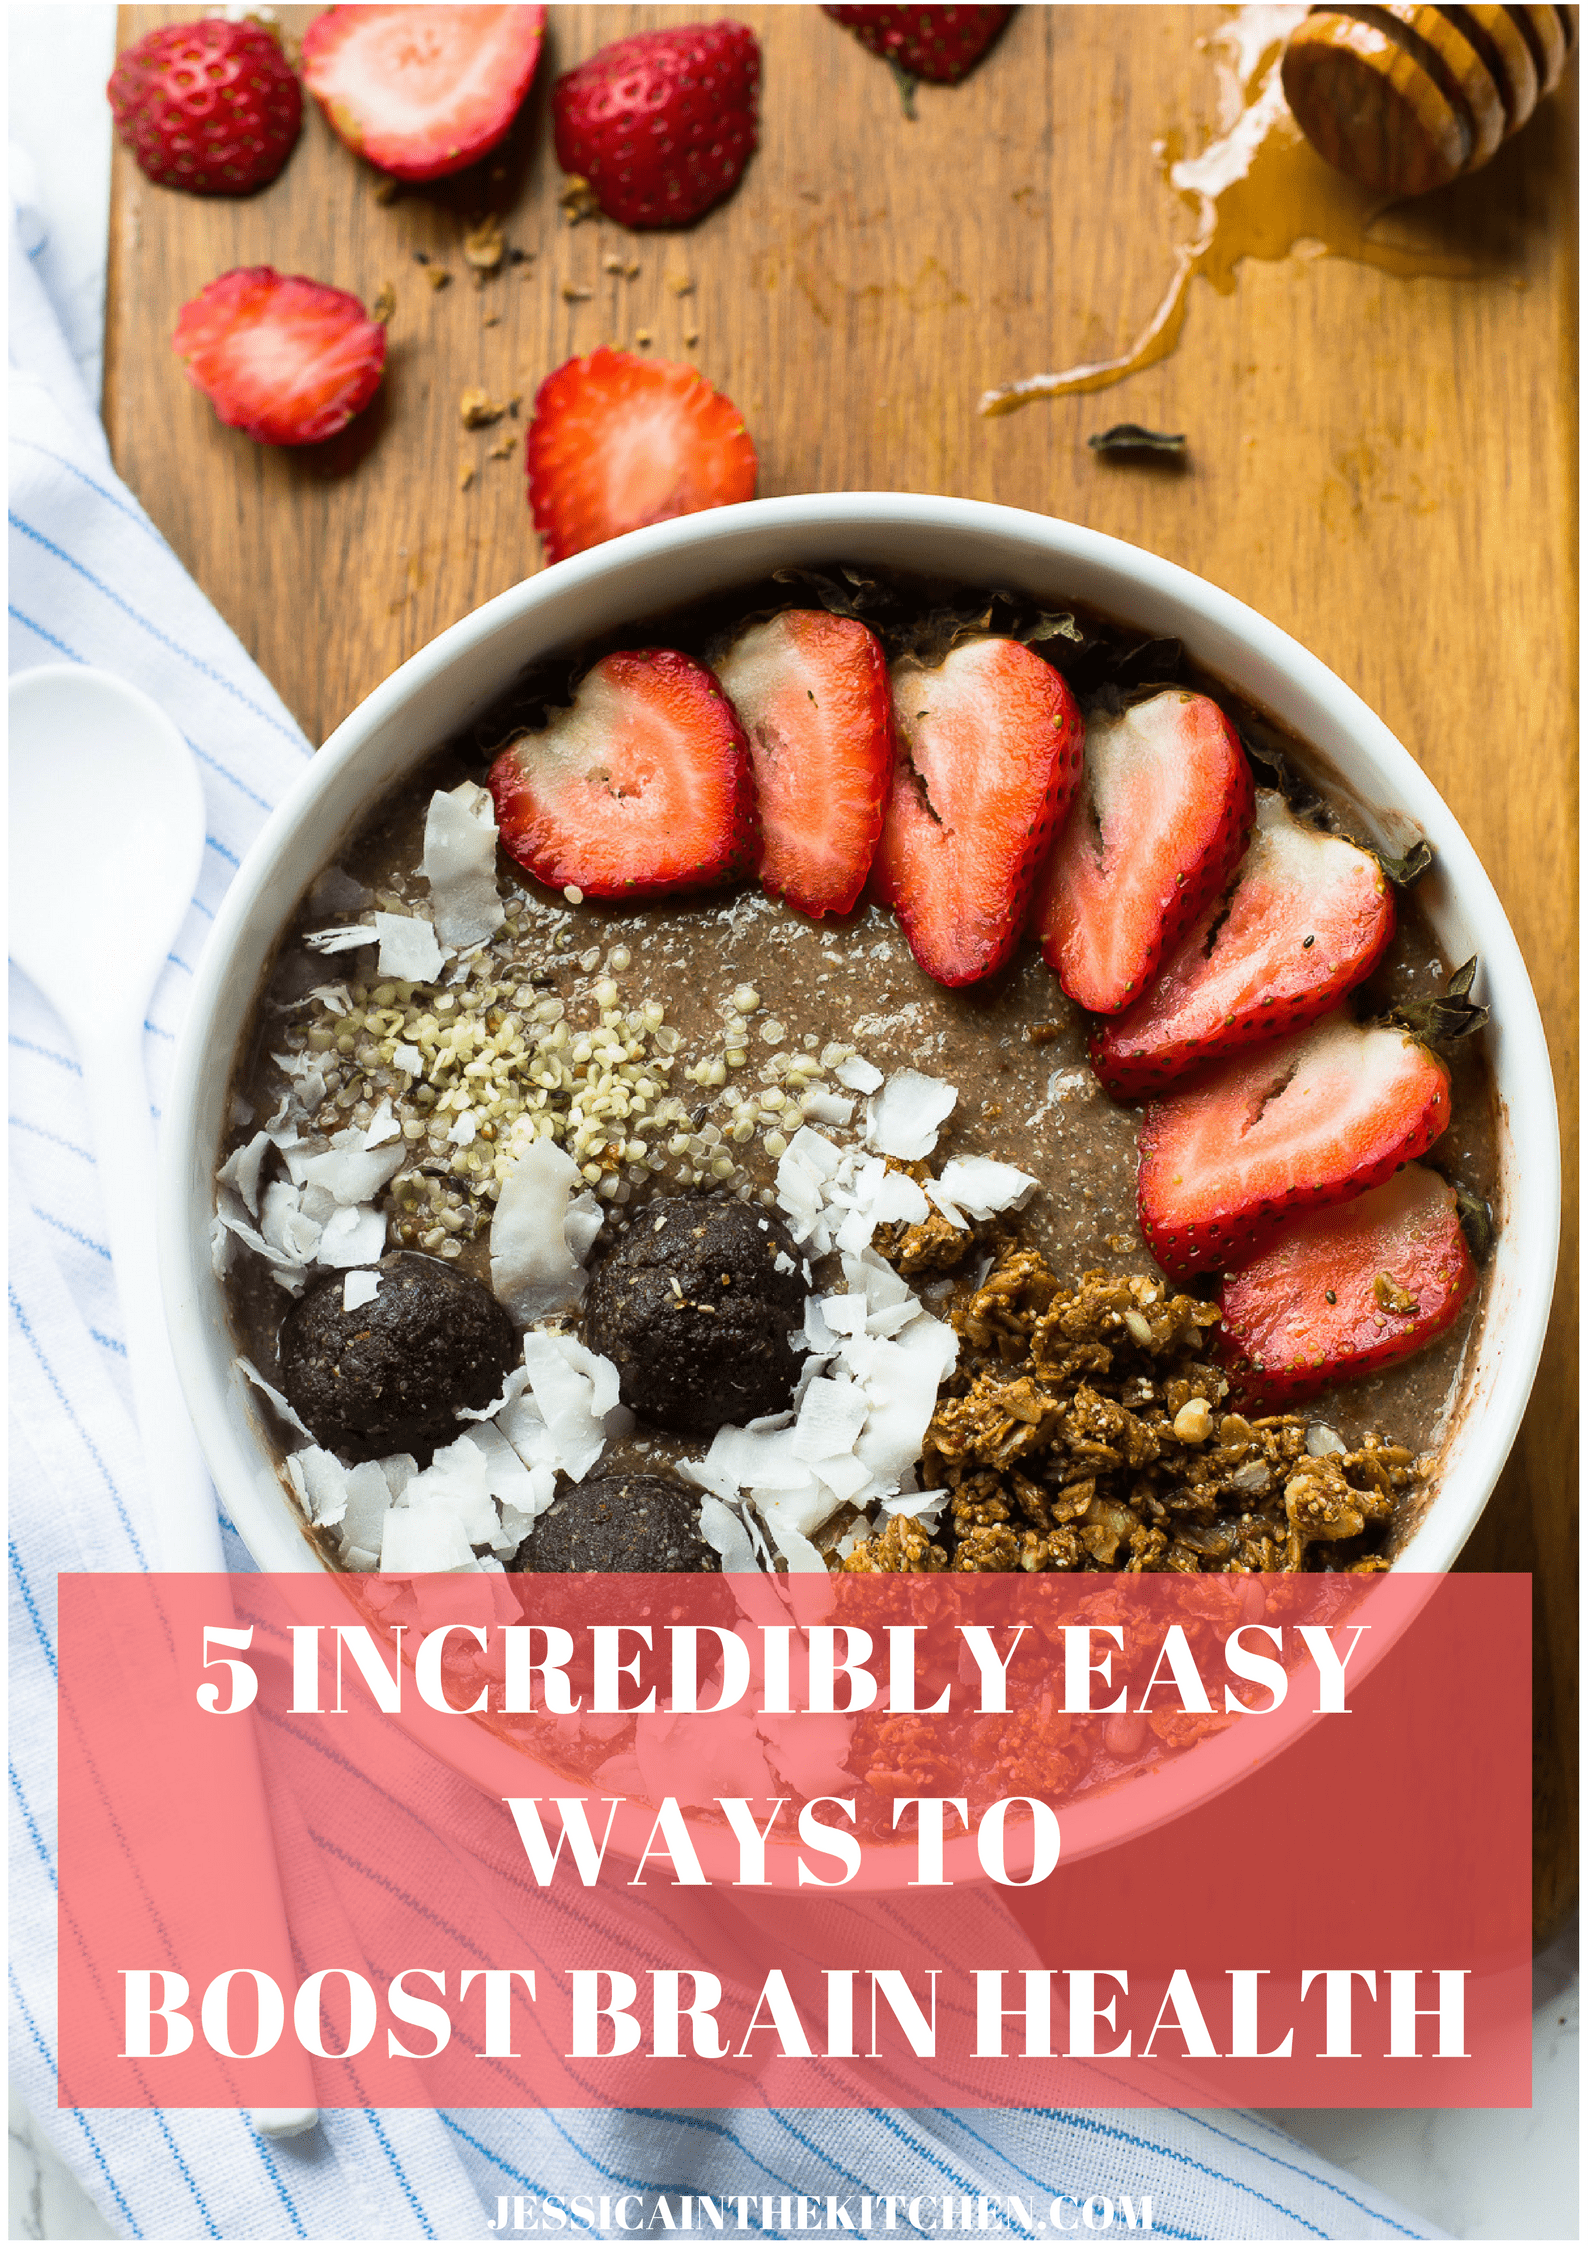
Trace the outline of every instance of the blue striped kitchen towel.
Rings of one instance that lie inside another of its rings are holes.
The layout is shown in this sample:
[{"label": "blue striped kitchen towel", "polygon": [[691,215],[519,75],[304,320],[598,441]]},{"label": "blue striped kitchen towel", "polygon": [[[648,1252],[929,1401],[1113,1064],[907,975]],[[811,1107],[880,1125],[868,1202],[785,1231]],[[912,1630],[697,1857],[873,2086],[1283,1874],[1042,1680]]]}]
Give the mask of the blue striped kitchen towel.
[{"label": "blue striped kitchen towel", "polygon": [[[1063,2229],[1123,2228],[1122,2199],[1151,2200],[1152,2229],[1170,2238],[1423,2238],[1439,2234],[1262,2121],[1232,2113],[438,2111],[330,2112],[309,2138],[269,2144],[236,2112],[57,2111],[55,2059],[56,1842],[54,1765],[55,1585],[59,1571],[142,1569],[151,1549],[147,1496],[124,1376],[123,1342],[76,1063],[61,1024],[14,970],[10,994],[11,1691],[11,2027],[14,2076],[31,2111],[120,2235],[174,2239],[485,2239],[495,2227],[552,2228],[546,2202],[586,2199],[612,2236],[689,2224],[679,2195],[712,2195],[768,2238],[858,2225],[861,2198],[894,2199],[893,2227],[1024,2235],[1009,2200]],[[113,471],[104,438],[27,249],[37,246],[37,216],[23,212],[10,241],[10,666],[89,661],[134,682],[170,711],[204,773],[209,838],[199,890],[150,1009],[145,1046],[151,1095],[157,1111],[194,961],[227,883],[270,807],[289,789],[311,752],[294,721]],[[285,1858],[307,1826],[301,1802],[274,1803]],[[252,1565],[228,1530],[230,1564]]]}]

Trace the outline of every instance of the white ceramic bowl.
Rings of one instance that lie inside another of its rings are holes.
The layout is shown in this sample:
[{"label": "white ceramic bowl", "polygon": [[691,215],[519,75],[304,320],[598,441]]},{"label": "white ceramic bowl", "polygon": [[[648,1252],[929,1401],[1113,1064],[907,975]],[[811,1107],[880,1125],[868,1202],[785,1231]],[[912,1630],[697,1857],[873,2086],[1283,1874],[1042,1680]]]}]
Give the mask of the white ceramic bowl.
[{"label": "white ceramic bowl", "polygon": [[260,1566],[283,1573],[323,1567],[271,1458],[261,1401],[240,1374],[207,1244],[229,1075],[256,989],[302,894],[374,804],[451,735],[488,707],[532,661],[630,622],[763,576],[780,565],[850,561],[1023,590],[1056,605],[1074,599],[1144,633],[1180,637],[1196,661],[1309,745],[1375,842],[1396,850],[1423,834],[1437,854],[1418,896],[1447,958],[1481,957],[1479,995],[1493,1010],[1488,1045],[1496,1082],[1500,1156],[1496,1244],[1482,1316],[1467,1353],[1464,1391],[1443,1448],[1435,1496],[1396,1565],[1430,1573],[1449,1569],[1486,1504],[1515,1437],[1541,1352],[1554,1279],[1559,1219],[1559,1146],[1549,1056],[1528,975],[1506,917],[1471,845],[1420,767],[1361,700],[1298,643],[1233,598],[1176,566],[1089,529],[1001,506],[921,495],[845,494],[773,499],[687,517],[625,536],[528,579],[456,624],[407,662],[340,726],[263,830],[230,888],[198,968],[166,1115],[159,1219],[163,1276],[178,1370],[221,1501]]}]

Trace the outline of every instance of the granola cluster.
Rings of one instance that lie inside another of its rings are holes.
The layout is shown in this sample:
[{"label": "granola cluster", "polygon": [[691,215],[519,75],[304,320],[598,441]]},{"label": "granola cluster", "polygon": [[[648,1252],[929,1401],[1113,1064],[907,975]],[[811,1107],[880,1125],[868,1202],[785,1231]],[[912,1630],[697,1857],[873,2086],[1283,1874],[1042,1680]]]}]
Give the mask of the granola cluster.
[{"label": "granola cluster", "polygon": [[1249,1419],[1225,1407],[1229,1381],[1203,1353],[1219,1309],[1149,1277],[1086,1272],[1072,1291],[1062,1287],[1039,1252],[1010,1244],[983,1281],[951,1314],[963,1348],[927,1430],[920,1469],[923,1488],[950,1493],[935,1527],[900,1515],[850,1551],[840,1564],[853,1572],[1162,1571],[1221,1573],[1382,1570],[1378,1549],[1400,1493],[1421,1479],[1411,1451],[1371,1435],[1353,1453],[1332,1430],[1293,1413]]}]

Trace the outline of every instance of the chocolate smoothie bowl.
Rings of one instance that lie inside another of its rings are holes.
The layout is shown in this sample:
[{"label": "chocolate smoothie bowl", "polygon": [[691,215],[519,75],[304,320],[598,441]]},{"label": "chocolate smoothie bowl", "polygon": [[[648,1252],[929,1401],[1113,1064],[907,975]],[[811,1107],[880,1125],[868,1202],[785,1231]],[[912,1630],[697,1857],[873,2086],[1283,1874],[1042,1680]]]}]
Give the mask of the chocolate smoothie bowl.
[{"label": "chocolate smoothie bowl", "polygon": [[[636,534],[522,586],[443,636],[350,718],[262,839],[218,926],[188,1032],[164,1218],[178,1356],[222,1496],[258,1558],[273,1568],[1272,1571],[1448,1566],[1503,1464],[1538,1356],[1552,1275],[1558,1166],[1543,1035],[1512,936],[1465,839],[1411,760],[1322,666],[1232,601],[1152,558],[1071,527],[963,502],[858,497],[761,503]],[[810,767],[789,791],[789,694],[811,704]],[[1121,836],[1139,816],[1155,837],[1155,891]],[[648,788],[668,805],[634,840]]]}]

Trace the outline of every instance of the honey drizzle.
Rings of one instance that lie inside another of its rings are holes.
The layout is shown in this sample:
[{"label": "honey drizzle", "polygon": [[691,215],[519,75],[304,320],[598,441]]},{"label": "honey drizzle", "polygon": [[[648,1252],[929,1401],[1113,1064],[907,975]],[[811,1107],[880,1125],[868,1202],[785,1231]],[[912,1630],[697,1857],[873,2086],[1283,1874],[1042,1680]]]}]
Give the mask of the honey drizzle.
[{"label": "honey drizzle", "polygon": [[1342,257],[1397,276],[1471,277],[1481,269],[1471,258],[1374,239],[1370,230],[1394,202],[1331,168],[1305,140],[1285,101],[1280,75],[1285,43],[1307,8],[1299,5],[1243,5],[1208,41],[1218,71],[1222,132],[1194,159],[1177,158],[1171,143],[1156,144],[1168,183],[1198,215],[1195,237],[1176,249],[1173,277],[1148,323],[1125,354],[989,389],[978,402],[981,415],[998,416],[1036,399],[1096,392],[1159,363],[1174,351],[1186,323],[1193,279],[1204,278],[1221,296],[1233,293],[1242,260],[1277,261],[1297,251],[1309,257]]}]

